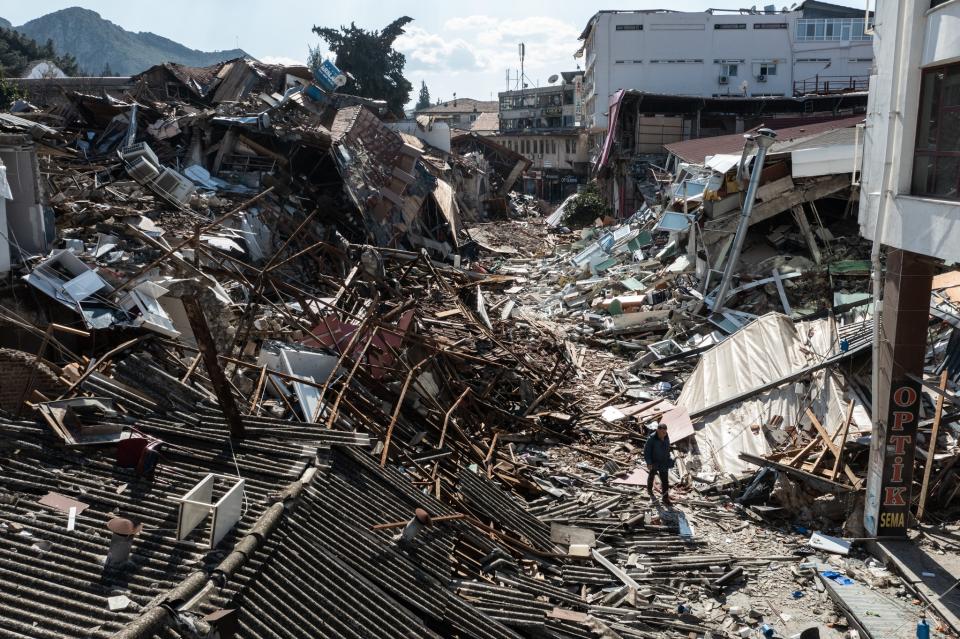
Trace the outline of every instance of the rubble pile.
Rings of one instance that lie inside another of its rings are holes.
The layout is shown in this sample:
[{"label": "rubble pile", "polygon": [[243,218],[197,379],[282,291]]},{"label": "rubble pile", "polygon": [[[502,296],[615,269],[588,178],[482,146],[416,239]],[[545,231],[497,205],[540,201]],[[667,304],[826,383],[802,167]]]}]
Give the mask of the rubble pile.
[{"label": "rubble pile", "polygon": [[[891,637],[908,636],[922,613],[911,589],[864,554],[860,521],[848,517],[862,497],[870,423],[863,368],[872,330],[864,246],[844,239],[850,222],[842,213],[818,224],[817,242],[770,215],[751,234],[723,300],[717,252],[723,212],[702,210],[741,191],[714,174],[677,175],[684,196],[576,231],[563,228],[563,206],[543,219],[541,202],[510,190],[530,161],[474,133],[438,141],[428,121],[390,127],[379,118],[377,102],[336,93],[305,72],[234,60],[205,70],[163,64],[142,74],[123,98],[67,93],[57,106],[0,115],[0,206],[9,234],[0,253],[2,342],[0,517],[0,634],[12,636],[175,637],[693,637],[854,636],[857,614],[842,609],[840,586],[873,598]],[[956,281],[948,273],[934,295],[939,339],[930,352],[931,374],[955,380]],[[928,508],[948,508],[957,490],[957,441],[951,427],[934,434]],[[643,448],[657,424],[665,425],[677,462],[669,472],[678,507],[649,496]],[[768,187],[764,203],[783,194]]]}]

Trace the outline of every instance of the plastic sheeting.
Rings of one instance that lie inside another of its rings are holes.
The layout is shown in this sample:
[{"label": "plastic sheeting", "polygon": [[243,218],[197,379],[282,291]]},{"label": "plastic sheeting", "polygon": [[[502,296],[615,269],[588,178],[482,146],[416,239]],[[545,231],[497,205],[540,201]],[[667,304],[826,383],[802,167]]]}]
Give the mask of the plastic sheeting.
[{"label": "plastic sheeting", "polygon": [[[684,387],[676,404],[692,413],[773,381],[796,373],[836,353],[836,329],[832,318],[795,325],[786,315],[771,313],[761,317],[702,355],[697,367]],[[755,469],[738,457],[741,452],[764,456],[772,450],[764,431],[781,417],[785,426],[795,425],[803,420],[809,392],[812,410],[829,431],[842,420],[846,400],[836,381],[825,370],[814,374],[809,388],[800,381],[792,382],[704,416],[695,435],[704,471],[735,474]]]}]

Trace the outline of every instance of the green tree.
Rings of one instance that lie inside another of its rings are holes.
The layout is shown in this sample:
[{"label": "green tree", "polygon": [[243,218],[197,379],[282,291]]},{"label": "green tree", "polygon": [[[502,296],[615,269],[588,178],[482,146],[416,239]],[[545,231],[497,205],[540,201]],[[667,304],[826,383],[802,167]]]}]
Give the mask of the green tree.
[{"label": "green tree", "polygon": [[308,46],[308,54],[307,65],[312,74],[316,75],[325,59],[322,51],[320,47],[312,47]]},{"label": "green tree", "polygon": [[415,108],[417,111],[431,107],[431,103],[429,91],[424,81],[421,81],[421,88],[419,94],[419,98]]},{"label": "green tree", "polygon": [[8,82],[4,76],[2,68],[0,68],[0,109],[4,110],[9,109],[12,103],[19,98],[23,97],[21,92],[18,87]]},{"label": "green tree", "polygon": [[591,182],[565,206],[565,223],[572,227],[579,227],[591,225],[597,219],[611,214],[611,209],[602,194],[596,182]]},{"label": "green tree", "polygon": [[76,59],[71,55],[57,55],[52,40],[48,40],[42,47],[35,41],[14,30],[0,28],[0,70],[6,77],[15,78],[21,77],[30,62],[37,60],[48,60],[54,63],[68,76],[75,76],[78,72]]},{"label": "green tree", "polygon": [[101,72],[101,77],[114,77],[115,75],[108,61],[104,66]]},{"label": "green tree", "polygon": [[363,97],[386,100],[389,110],[399,117],[403,117],[404,107],[410,99],[412,84],[402,75],[406,57],[392,47],[395,40],[404,33],[403,27],[413,20],[405,16],[395,20],[380,31],[360,29],[352,21],[349,27],[342,26],[338,29],[314,26],[312,31],[327,43],[329,49],[335,56],[334,64],[351,77],[344,91]]}]

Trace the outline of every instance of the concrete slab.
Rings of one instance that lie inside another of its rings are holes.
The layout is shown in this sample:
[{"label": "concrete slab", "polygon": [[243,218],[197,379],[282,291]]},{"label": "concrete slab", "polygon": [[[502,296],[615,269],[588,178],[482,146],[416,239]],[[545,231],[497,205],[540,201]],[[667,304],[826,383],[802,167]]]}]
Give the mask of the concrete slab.
[{"label": "concrete slab", "polygon": [[953,553],[937,554],[921,547],[911,540],[886,540],[877,542],[876,547],[883,560],[917,590],[921,597],[932,604],[933,609],[956,631],[960,632],[960,586],[953,588],[960,577],[960,555]]},{"label": "concrete slab", "polygon": [[868,585],[855,581],[845,585],[823,576],[821,571],[829,569],[824,566],[820,566],[817,573],[831,598],[843,612],[851,626],[858,630],[862,638],[875,639],[915,639],[915,631],[919,616],[919,607],[913,607],[871,589]]}]

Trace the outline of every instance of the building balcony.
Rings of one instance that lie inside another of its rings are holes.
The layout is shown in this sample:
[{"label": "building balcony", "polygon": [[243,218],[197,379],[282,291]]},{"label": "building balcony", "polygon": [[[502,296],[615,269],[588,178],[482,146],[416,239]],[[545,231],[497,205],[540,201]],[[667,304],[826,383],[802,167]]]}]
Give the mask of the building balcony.
[{"label": "building balcony", "polygon": [[869,75],[850,76],[828,75],[817,75],[812,78],[793,82],[793,92],[794,96],[809,95],[824,95],[854,92],[866,92],[869,88]]}]

